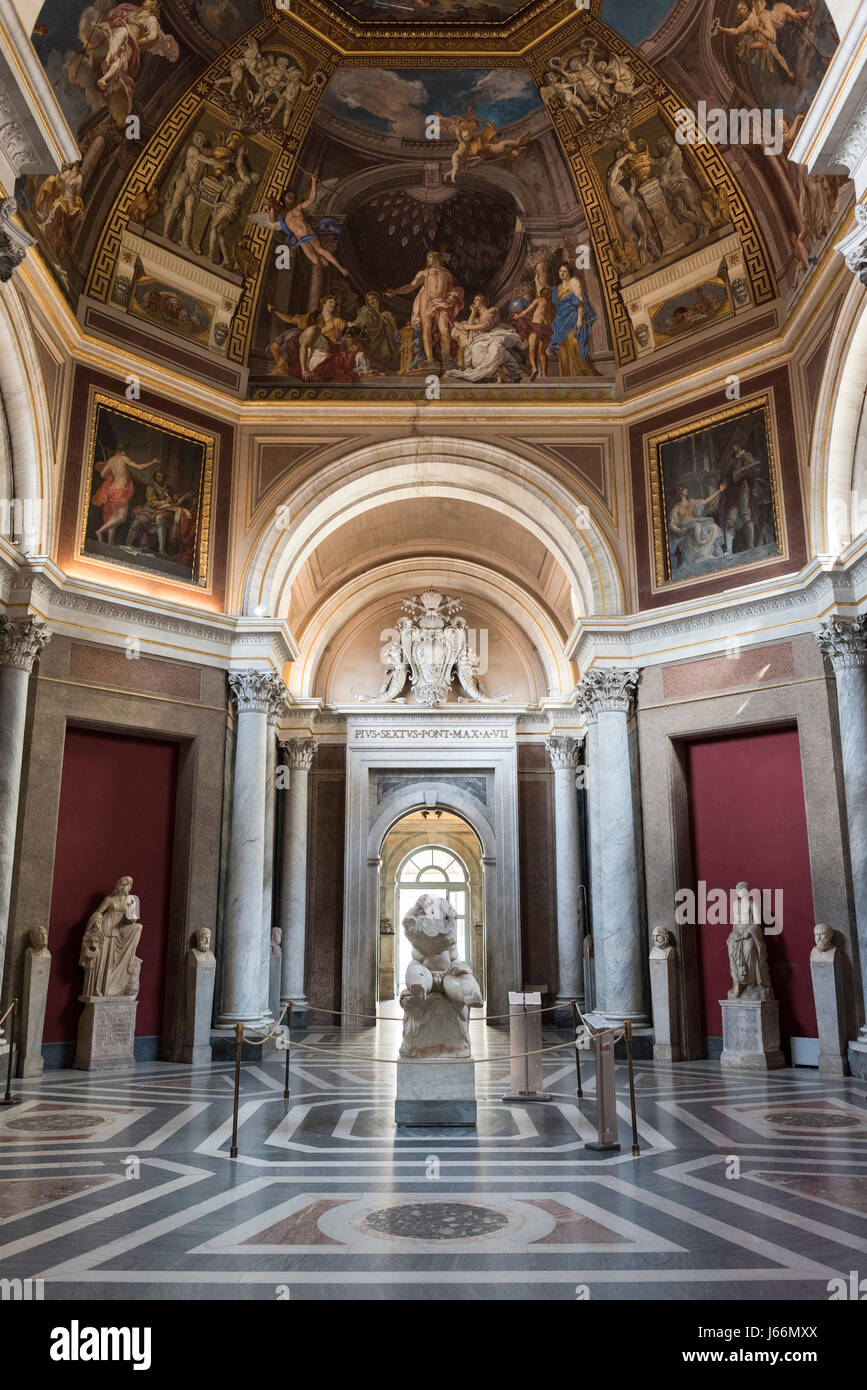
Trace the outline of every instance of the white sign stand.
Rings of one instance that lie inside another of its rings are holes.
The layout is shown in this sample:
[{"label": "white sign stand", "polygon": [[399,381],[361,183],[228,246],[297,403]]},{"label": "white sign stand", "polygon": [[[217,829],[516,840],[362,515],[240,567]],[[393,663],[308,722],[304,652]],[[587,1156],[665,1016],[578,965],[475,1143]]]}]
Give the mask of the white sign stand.
[{"label": "white sign stand", "polygon": [[542,1090],[543,1082],[541,1027],[541,992],[509,992],[510,1021],[511,1093],[502,1097],[505,1102],[551,1101],[551,1094]]}]

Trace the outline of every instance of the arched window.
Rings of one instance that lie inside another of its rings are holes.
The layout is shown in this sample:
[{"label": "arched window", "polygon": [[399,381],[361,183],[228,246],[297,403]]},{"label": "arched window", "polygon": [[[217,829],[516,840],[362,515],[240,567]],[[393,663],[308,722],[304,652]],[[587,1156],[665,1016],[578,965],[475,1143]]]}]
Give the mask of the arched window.
[{"label": "arched window", "polygon": [[458,946],[461,958],[471,960],[471,942],[469,934],[470,912],[470,887],[468,871],[462,860],[451,851],[435,845],[429,845],[413,851],[401,864],[396,881],[396,931],[400,932],[400,968],[402,977],[411,953],[411,948],[399,925],[421,893],[428,892],[448,899],[454,909],[457,920]]}]

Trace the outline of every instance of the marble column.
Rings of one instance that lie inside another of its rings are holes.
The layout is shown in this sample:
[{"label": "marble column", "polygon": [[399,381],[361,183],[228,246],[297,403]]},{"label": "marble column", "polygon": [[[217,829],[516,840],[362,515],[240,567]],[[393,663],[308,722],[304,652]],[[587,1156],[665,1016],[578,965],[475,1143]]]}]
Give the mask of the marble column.
[{"label": "marble column", "polygon": [[269,703],[266,744],[264,865],[262,899],[262,980],[261,984],[269,1015],[272,1011],[270,1007],[271,937],[273,918],[277,761],[277,741],[276,728],[278,720],[289,707],[288,692],[281,682],[279,687],[274,685]]},{"label": "marble column", "polygon": [[307,877],[307,852],[308,780],[315,750],[315,740],[294,738],[280,741],[289,774],[289,784],[285,791],[281,876],[280,915],[279,924],[282,929],[283,962],[281,984],[281,1003],[291,999],[295,1008],[306,1008],[305,979]]},{"label": "marble column", "polygon": [[566,1003],[572,998],[583,999],[583,965],[579,902],[581,883],[580,835],[576,784],[582,741],[571,737],[549,737],[545,744],[554,772],[554,787],[558,976],[557,1003]]},{"label": "marble column", "polygon": [[227,900],[223,935],[223,1006],[217,1026],[226,1028],[241,1020],[260,1027],[269,1021],[267,975],[263,968],[263,958],[270,953],[270,932],[263,928],[262,902],[265,867],[265,851],[269,716],[274,699],[286,689],[276,673],[246,669],[228,674],[229,686],[237,708],[237,731],[233,786]]},{"label": "marble column", "polygon": [[[30,674],[50,635],[45,625],[37,619],[14,621],[0,616],[0,983],[2,983],[10,907],[22,765]],[[0,1051],[6,1051],[3,1028],[0,1026]]]},{"label": "marble column", "polygon": [[855,1042],[850,1045],[850,1061],[854,1075],[867,1078],[867,619],[863,618],[850,622],[834,617],[824,624],[817,636],[819,646],[832,665],[836,679],[842,762],[847,818],[849,852],[865,1021]]},{"label": "marble column", "polygon": [[576,702],[594,727],[587,776],[595,882],[591,882],[597,1010],[614,1024],[630,1019],[635,1027],[649,1024],[643,1001],[643,946],[640,914],[636,808],[632,781],[628,721],[639,672],[635,669],[591,668],[575,690]]}]

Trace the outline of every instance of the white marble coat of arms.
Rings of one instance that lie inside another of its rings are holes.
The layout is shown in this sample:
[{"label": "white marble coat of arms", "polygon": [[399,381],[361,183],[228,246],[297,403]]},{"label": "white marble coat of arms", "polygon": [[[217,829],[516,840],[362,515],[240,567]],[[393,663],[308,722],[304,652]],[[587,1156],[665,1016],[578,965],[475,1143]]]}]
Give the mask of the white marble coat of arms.
[{"label": "white marble coat of arms", "polygon": [[386,680],[377,695],[362,698],[390,701],[400,701],[408,680],[418,703],[431,707],[446,703],[455,676],[464,692],[464,698],[481,703],[494,703],[509,697],[492,697],[484,694],[478,680],[480,658],[469,646],[466,620],[459,615],[462,600],[448,598],[437,590],[430,589],[402,601],[405,616],[396,621],[396,635],[383,649],[383,659],[386,665]]}]

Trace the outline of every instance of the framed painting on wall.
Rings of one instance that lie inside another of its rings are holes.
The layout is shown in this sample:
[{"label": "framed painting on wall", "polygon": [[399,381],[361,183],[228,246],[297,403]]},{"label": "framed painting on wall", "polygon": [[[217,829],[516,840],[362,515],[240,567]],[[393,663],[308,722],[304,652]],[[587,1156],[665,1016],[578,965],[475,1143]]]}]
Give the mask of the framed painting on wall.
[{"label": "framed painting on wall", "polygon": [[216,436],[97,390],[92,392],[82,472],[79,542],[79,558],[99,561],[174,582],[205,588],[209,585],[211,514],[213,497]]},{"label": "framed painting on wall", "polygon": [[721,410],[645,437],[655,590],[702,581],[718,575],[741,571],[787,558],[786,538],[782,507],[771,391]]}]

